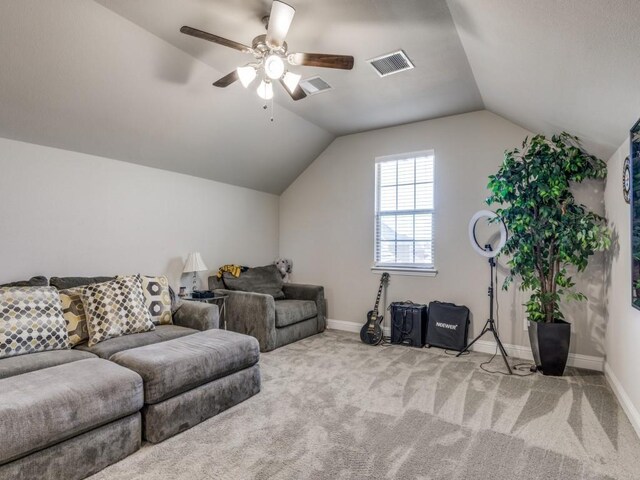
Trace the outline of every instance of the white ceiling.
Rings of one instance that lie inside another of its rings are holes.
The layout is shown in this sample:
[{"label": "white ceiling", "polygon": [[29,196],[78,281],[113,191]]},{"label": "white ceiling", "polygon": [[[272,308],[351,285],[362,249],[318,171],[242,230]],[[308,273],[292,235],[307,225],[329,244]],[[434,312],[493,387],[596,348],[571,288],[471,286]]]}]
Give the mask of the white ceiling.
[{"label": "white ceiling", "polygon": [[629,130],[640,115],[640,0],[447,0],[456,24],[486,108],[532,131],[550,134],[565,130],[582,138],[586,147],[593,153],[608,159],[628,135]]},{"label": "white ceiling", "polygon": [[[295,102],[283,91],[276,90],[276,102],[334,134],[341,135],[425,119],[482,109],[482,101],[445,0],[412,0],[390,1],[352,0],[294,0],[296,13],[287,37],[289,51],[346,54],[355,56],[354,70],[350,71],[304,67],[291,68],[305,77],[319,75],[335,88],[330,92]],[[271,2],[258,0],[137,0],[96,0],[103,5],[209,65],[224,75],[253,59],[250,55],[179,33],[180,26],[187,25],[249,45],[254,37],[266,33],[261,18],[269,13]],[[403,48],[417,69],[386,77],[381,79],[365,60]],[[237,82],[226,89],[210,92],[215,98],[225,95],[227,90],[245,91]],[[255,95],[254,91],[246,91],[245,95]]]},{"label": "white ceiling", "polygon": [[[565,130],[580,135],[594,152],[607,158],[623,141],[640,111],[640,55],[639,0],[562,0],[290,0],[297,12],[287,39],[290,50],[355,55],[353,71],[298,67],[303,76],[321,75],[335,90],[294,102],[282,91],[276,90],[275,121],[263,110],[256,94],[237,83],[223,90],[212,87],[212,82],[249,60],[243,53],[178,33],[183,23],[247,44],[265,29],[259,19],[269,11],[270,0],[46,0],[0,1],[0,136],[118,159],[185,173],[274,193],[281,193],[337,135],[487,108],[530,130],[549,133]],[[364,60],[402,48],[416,65],[416,69],[380,79]]]},{"label": "white ceiling", "polygon": [[332,134],[284,108],[275,108],[276,122],[269,122],[269,114],[262,109],[258,97],[239,90],[232,90],[215,96],[210,82],[219,75],[215,70],[93,1],[79,0],[18,0],[0,2],[0,137],[19,140],[102,156],[184,173],[278,194],[284,190],[334,138]]}]

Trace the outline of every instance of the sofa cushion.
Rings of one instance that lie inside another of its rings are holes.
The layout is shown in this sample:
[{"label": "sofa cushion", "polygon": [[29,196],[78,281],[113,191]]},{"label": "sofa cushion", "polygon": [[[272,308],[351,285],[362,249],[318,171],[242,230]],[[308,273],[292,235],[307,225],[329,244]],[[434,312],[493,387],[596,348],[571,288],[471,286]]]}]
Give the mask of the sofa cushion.
[{"label": "sofa cushion", "polygon": [[223,272],[223,281],[228,290],[232,290],[259,293],[271,295],[276,299],[284,299],[282,276],[275,265],[266,266],[251,268],[244,272],[238,277],[234,277],[230,272]]},{"label": "sofa cushion", "polygon": [[280,328],[290,325],[315,317],[317,314],[317,309],[315,301],[301,300],[280,300],[275,302],[275,325]]},{"label": "sofa cushion", "polygon": [[89,332],[89,346],[93,346],[104,340],[124,335],[149,331],[155,328],[146,305],[142,289],[142,281],[140,275],[126,276],[112,281],[88,286],[82,289],[81,296],[87,319],[87,324]]},{"label": "sofa cushion", "polygon": [[7,378],[0,381],[0,430],[6,434],[0,435],[0,465],[136,412],[143,406],[142,380],[138,374],[113,363],[99,359],[86,359]]},{"label": "sofa cushion", "polygon": [[0,358],[36,352],[69,348],[67,332],[57,291],[51,287],[2,287],[0,291]]},{"label": "sofa cushion", "polygon": [[108,359],[114,354],[121,351],[166,341],[192,334],[197,333],[199,330],[172,325],[159,325],[152,331],[128,335],[109,339],[91,347],[86,343],[78,345],[76,349],[92,353],[104,359]]},{"label": "sofa cushion", "polygon": [[96,277],[50,277],[50,285],[54,287],[59,290],[70,289],[70,288],[81,287],[94,284],[107,282],[115,279],[115,277],[98,276]]},{"label": "sofa cushion", "polygon": [[0,379],[6,378],[54,366],[72,362],[89,358],[96,358],[92,353],[76,350],[58,350],[41,352],[5,358],[0,360]]},{"label": "sofa cushion", "polygon": [[47,278],[43,276],[36,276],[27,280],[12,282],[0,285],[0,287],[27,287],[31,286],[35,287],[42,286],[48,286],[49,284]]},{"label": "sofa cushion", "polygon": [[111,360],[140,374],[144,381],[145,404],[155,404],[214,380],[249,367],[257,363],[259,359],[259,344],[255,338],[229,331],[215,329],[202,332],[158,344],[150,345],[120,352],[112,356]]}]

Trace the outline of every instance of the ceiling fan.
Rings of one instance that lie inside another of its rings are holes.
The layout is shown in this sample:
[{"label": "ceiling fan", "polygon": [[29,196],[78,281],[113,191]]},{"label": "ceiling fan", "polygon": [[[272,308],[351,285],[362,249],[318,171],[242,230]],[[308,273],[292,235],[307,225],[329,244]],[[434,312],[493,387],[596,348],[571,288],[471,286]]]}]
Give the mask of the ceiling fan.
[{"label": "ceiling fan", "polygon": [[286,63],[293,66],[309,66],[349,70],[353,68],[354,60],[353,56],[328,54],[306,53],[290,53],[285,39],[295,13],[295,9],[289,5],[278,0],[273,0],[270,15],[263,18],[267,28],[267,33],[257,36],[253,39],[251,47],[210,33],[187,26],[181,27],[180,31],[185,34],[209,41],[253,55],[254,61],[238,68],[215,82],[214,86],[224,88],[238,80],[247,89],[259,75],[261,80],[256,92],[260,97],[266,100],[273,98],[273,82],[278,80],[294,101],[305,98],[306,94],[299,84],[301,75],[288,71],[286,67]]}]

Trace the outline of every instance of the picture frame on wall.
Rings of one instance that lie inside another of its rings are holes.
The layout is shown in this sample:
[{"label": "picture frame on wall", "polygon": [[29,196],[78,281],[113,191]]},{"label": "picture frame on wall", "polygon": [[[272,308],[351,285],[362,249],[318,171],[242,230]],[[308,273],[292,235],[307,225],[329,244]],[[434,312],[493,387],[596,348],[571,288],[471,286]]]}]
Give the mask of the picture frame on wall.
[{"label": "picture frame on wall", "polygon": [[640,310],[640,120],[630,129],[630,166],[631,188],[631,247],[632,283],[631,287],[632,295],[632,306]]},{"label": "picture frame on wall", "polygon": [[630,157],[628,156],[624,159],[623,168],[622,185],[623,195],[624,199],[627,204],[630,204],[631,177],[630,162]]}]

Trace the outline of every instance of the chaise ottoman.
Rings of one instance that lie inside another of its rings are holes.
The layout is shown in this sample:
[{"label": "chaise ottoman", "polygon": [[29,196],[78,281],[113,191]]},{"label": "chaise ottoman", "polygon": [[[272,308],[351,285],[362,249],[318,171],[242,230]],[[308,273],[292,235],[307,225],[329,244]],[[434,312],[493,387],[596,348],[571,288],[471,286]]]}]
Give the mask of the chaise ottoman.
[{"label": "chaise ottoman", "polygon": [[143,378],[144,406],[142,410],[143,424],[143,437],[153,443],[160,442],[197,424],[247,399],[260,391],[259,344],[255,338],[229,331],[214,329],[159,343],[122,351],[111,356],[110,360],[139,374]]},{"label": "chaise ottoman", "polygon": [[62,479],[69,480],[82,479],[124,458],[139,449],[141,444],[141,419],[139,411],[143,405],[143,381],[136,373],[108,361],[93,357],[0,379],[0,480]]}]

